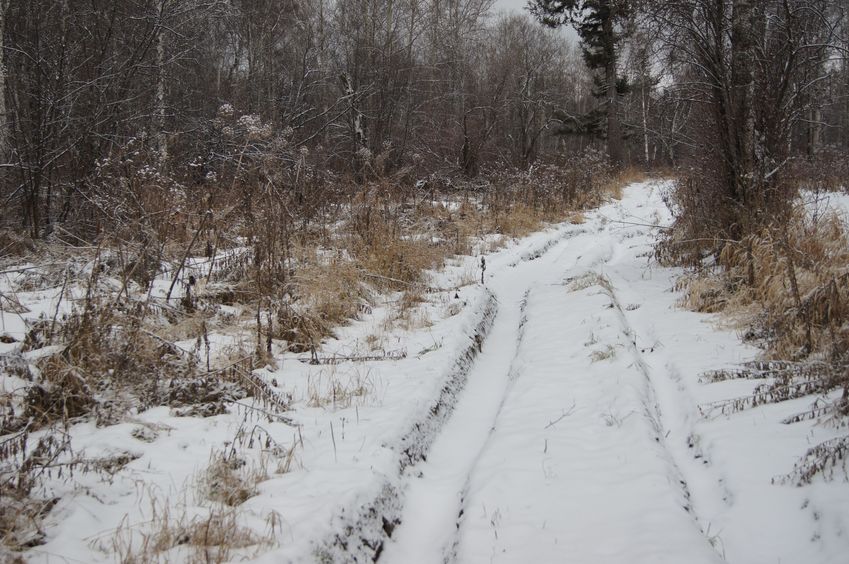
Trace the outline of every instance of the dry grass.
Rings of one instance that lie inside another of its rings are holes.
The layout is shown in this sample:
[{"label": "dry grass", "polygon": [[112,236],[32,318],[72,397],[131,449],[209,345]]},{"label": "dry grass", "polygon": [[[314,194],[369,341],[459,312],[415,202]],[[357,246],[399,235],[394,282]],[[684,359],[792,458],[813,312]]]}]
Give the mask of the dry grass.
[{"label": "dry grass", "polygon": [[[226,350],[211,354],[210,331],[221,331],[220,305],[235,305],[226,321],[250,332],[244,348],[254,360],[273,363],[273,338],[284,340],[290,351],[315,353],[335,328],[371,309],[375,292],[398,296],[378,331],[413,330],[430,326],[427,271],[440,267],[449,258],[479,249],[490,253],[514,237],[523,237],[551,221],[582,221],[580,210],[603,200],[612,175],[605,159],[595,154],[566,162],[535,165],[527,171],[501,171],[485,179],[445,181],[444,192],[421,193],[383,179],[359,186],[315,186],[316,202],[297,202],[288,191],[257,192],[254,181],[232,186],[242,200],[183,201],[179,213],[166,208],[168,190],[139,192],[146,214],[112,227],[85,252],[70,246],[48,254],[52,260],[16,278],[19,292],[70,284],[84,293],[70,314],[36,322],[23,345],[26,351],[59,344],[62,350],[33,366],[34,381],[15,412],[0,405],[4,432],[55,425],[57,429],[88,417],[103,426],[118,423],[133,409],[170,404],[175,415],[202,416],[223,413],[234,399],[252,394],[281,413],[289,405],[250,377],[250,370],[216,371],[210,358],[222,363]],[[155,526],[119,550],[125,561],[189,560],[220,561],[237,556],[229,549],[266,541],[237,525],[234,514],[217,510],[204,517],[171,518],[162,512]],[[205,499],[235,507],[253,494],[256,477],[229,456],[213,458],[202,481]],[[333,373],[310,383],[307,401],[313,405],[342,407],[363,402],[375,389],[369,373],[341,377]],[[40,541],[23,539],[34,529],[20,520],[35,523],[36,533],[43,512],[24,487],[15,502],[33,501],[35,509],[3,513],[5,542],[18,547]],[[29,239],[7,231],[0,232],[0,258],[36,254]],[[31,457],[31,468],[22,468],[27,456],[17,456],[11,464],[32,486],[45,466]],[[174,286],[171,302],[143,296],[156,276]],[[74,270],[64,265],[84,252],[94,267]],[[479,283],[480,271],[474,267],[461,274],[459,286]],[[216,256],[206,266],[183,269],[187,257]],[[384,349],[380,333],[365,341],[370,350]],[[139,428],[134,434],[141,440],[155,440],[156,432]],[[184,351],[173,343],[195,339],[196,351]],[[452,302],[444,308],[444,315],[456,315],[462,307]],[[16,304],[11,294],[0,305],[8,309]],[[243,350],[233,362],[246,360]],[[192,288],[191,299],[181,299]]]},{"label": "dry grass", "polygon": [[[477,185],[474,192],[436,194],[419,200],[383,180],[358,189],[348,204],[349,218],[331,239],[337,253],[330,259],[308,248],[294,253],[297,258],[288,286],[291,299],[279,308],[274,335],[287,341],[290,350],[301,352],[316,350],[324,338],[332,335],[332,329],[370,308],[370,288],[405,292],[390,315],[390,323],[409,329],[427,326],[431,322],[411,297],[425,287],[424,272],[441,266],[450,255],[471,253],[474,241],[491,232],[501,236],[491,240],[484,250],[490,253],[511,238],[525,236],[542,228],[546,222],[567,218],[576,223],[584,220],[580,210],[596,205],[628,183],[645,177],[636,170],[628,170],[615,178],[601,156],[590,154],[575,162],[558,166],[541,164],[526,172],[495,173],[489,182]],[[478,277],[475,271],[463,283],[477,283]]]},{"label": "dry grass", "polygon": [[768,358],[799,359],[812,355],[829,357],[842,354],[849,348],[849,298],[845,289],[849,280],[849,238],[839,217],[832,215],[813,220],[805,217],[799,212],[784,226],[762,230],[739,244],[726,244],[718,260],[723,270],[715,274],[708,272],[689,277],[680,284],[687,289],[682,303],[691,309],[706,312],[725,312],[733,316],[737,323],[754,327],[750,334],[764,337]]},{"label": "dry grass", "polygon": [[296,352],[312,351],[319,347],[322,339],[333,335],[333,329],[356,317],[362,311],[370,308],[371,293],[370,286],[360,270],[353,262],[337,256],[327,259],[314,254],[294,275],[290,284],[288,299],[279,304],[274,336],[287,341],[289,350]]},{"label": "dry grass", "polygon": [[590,355],[591,362],[595,363],[613,358],[616,356],[616,350],[612,345],[607,345],[604,349],[592,351]]},{"label": "dry grass", "polygon": [[446,304],[443,309],[443,315],[446,317],[452,317],[459,314],[462,310],[463,304],[458,301],[453,301]]},{"label": "dry grass", "polygon": [[276,545],[280,527],[280,515],[271,513],[266,520],[266,532],[261,534],[252,528],[244,525],[237,510],[229,507],[215,508],[201,514],[190,516],[186,512],[174,517],[166,504],[164,510],[155,509],[152,519],[143,526],[133,527],[125,523],[120,526],[110,540],[110,546],[98,546],[101,550],[110,553],[122,564],[137,564],[179,562],[194,564],[215,564],[253,558]]},{"label": "dry grass", "polygon": [[[268,478],[267,466],[268,458],[264,456],[255,464],[244,461],[232,448],[225,452],[212,452],[208,466],[196,476],[194,488],[201,506],[192,508],[159,501],[156,496],[150,495],[149,520],[138,524],[121,523],[110,537],[95,537],[91,547],[109,554],[121,563],[178,562],[201,563],[220,563],[253,558],[275,545],[280,532],[281,517],[274,511],[263,520],[238,508],[256,493],[256,486]],[[287,471],[292,463],[293,447],[280,463],[280,468]],[[173,514],[175,507],[181,507],[178,515]]]},{"label": "dry grass", "polygon": [[347,320],[355,317],[368,305],[372,298],[370,286],[355,263],[337,256],[326,261],[318,260],[306,264],[297,270],[293,279],[294,292],[304,306],[315,314],[327,325],[341,325]]},{"label": "dry grass", "polygon": [[392,287],[393,283],[412,284],[420,282],[423,272],[440,266],[446,254],[444,250],[437,246],[423,241],[415,240],[404,240],[384,238],[371,247],[355,249],[355,255],[360,263],[367,272],[381,277]]},{"label": "dry grass", "polygon": [[567,219],[570,223],[578,225],[586,222],[586,215],[582,212],[574,212],[567,215]]},{"label": "dry grass", "polygon": [[44,517],[56,503],[55,499],[40,499],[18,495],[8,494],[4,491],[0,496],[0,560],[6,562],[8,557],[12,562],[12,554],[4,554],[5,549],[13,551],[22,551],[42,543],[45,536],[41,526]]},{"label": "dry grass", "polygon": [[379,350],[383,348],[383,339],[379,334],[371,333],[366,336],[364,340],[367,350],[371,352]]},{"label": "dry grass", "polygon": [[205,328],[209,326],[211,319],[207,313],[196,311],[180,317],[172,323],[164,324],[158,327],[156,334],[163,339],[167,341],[173,342],[191,339],[195,339],[204,332]]},{"label": "dry grass", "polygon": [[[348,241],[348,250],[359,266],[371,277],[373,282],[383,287],[396,288],[421,282],[424,271],[438,267],[452,249],[445,245],[435,244],[427,234],[406,228],[399,215],[395,215],[390,219],[379,215],[368,220],[368,231],[364,232],[361,224],[367,221],[361,218],[359,225],[355,219],[352,227],[355,233]],[[359,210],[358,215],[366,215],[365,211]]]},{"label": "dry grass", "polygon": [[[163,405],[167,400],[166,384],[176,378],[190,377],[194,372],[194,360],[167,341],[156,337],[146,327],[145,313],[136,307],[124,308],[101,298],[90,298],[71,314],[60,319],[35,325],[23,346],[32,349],[54,343],[64,344],[60,352],[43,358],[38,362],[39,378],[28,390],[25,399],[25,416],[32,419],[32,429],[59,421],[67,425],[70,420],[94,413],[99,424],[109,424],[119,421],[126,412],[124,403],[139,403],[143,405]],[[101,398],[108,397],[109,401],[95,400],[95,390]],[[98,291],[92,283],[89,287],[90,294]]]},{"label": "dry grass", "polygon": [[411,331],[421,329],[428,327],[432,324],[431,320],[423,304],[428,303],[425,295],[420,288],[412,288],[403,292],[395,302],[391,311],[384,320],[383,327],[384,332],[391,332],[394,328],[399,328],[405,331]]},{"label": "dry grass", "polygon": [[[716,402],[700,407],[707,414],[728,414],[770,403],[817,395],[818,399],[803,411],[785,418],[782,422],[788,424],[812,420],[837,427],[844,427],[849,416],[849,272],[849,238],[842,220],[835,215],[811,219],[803,210],[796,210],[787,223],[766,227],[737,243],[727,243],[719,255],[718,269],[704,272],[685,281],[685,305],[701,311],[720,312],[744,331],[744,337],[764,346],[763,360],[732,370],[716,371],[705,375],[708,381],[733,378],[751,378],[761,381],[750,395]],[[841,472],[847,476],[845,461],[849,437],[843,436],[819,444],[811,448],[781,481],[802,485],[811,483],[818,475],[829,481]],[[842,395],[831,394],[842,387]]]},{"label": "dry grass", "polygon": [[[717,313],[725,310],[731,300],[737,295],[729,289],[723,277],[712,275],[706,272],[687,274],[678,279],[675,286],[676,290],[683,290],[683,295],[678,302],[680,306],[690,310],[705,313]],[[747,301],[752,301],[749,296]]]},{"label": "dry grass", "polygon": [[232,453],[227,454],[218,452],[211,455],[209,465],[199,478],[199,490],[203,498],[231,507],[239,506],[257,493],[256,485],[269,478],[265,465],[251,466],[243,459]]},{"label": "dry grass", "polygon": [[596,272],[587,272],[579,276],[565,280],[568,292],[576,292],[595,286],[609,287],[607,280],[603,276]]},{"label": "dry grass", "polygon": [[310,375],[307,384],[307,405],[311,407],[329,408],[333,410],[346,408],[356,405],[364,405],[366,398],[374,393],[375,387],[371,372],[367,370],[354,369],[341,374],[333,364],[327,370],[323,370],[314,375]]},{"label": "dry grass", "polygon": [[451,288],[455,290],[461,288],[479,283],[480,279],[480,268],[479,267],[466,267],[453,281]]},{"label": "dry grass", "polygon": [[498,213],[494,215],[491,220],[491,231],[500,234],[510,237],[519,238],[524,237],[540,229],[544,223],[543,215],[538,211],[521,202],[517,202]]},{"label": "dry grass", "polygon": [[622,192],[625,187],[631,184],[639,182],[643,182],[648,179],[648,175],[644,169],[636,167],[630,167],[614,175],[602,188],[602,192],[617,200],[622,199]]},{"label": "dry grass", "polygon": [[8,229],[0,229],[0,259],[4,259],[8,257],[19,257],[31,254],[36,249],[36,245],[34,241],[25,235]]}]

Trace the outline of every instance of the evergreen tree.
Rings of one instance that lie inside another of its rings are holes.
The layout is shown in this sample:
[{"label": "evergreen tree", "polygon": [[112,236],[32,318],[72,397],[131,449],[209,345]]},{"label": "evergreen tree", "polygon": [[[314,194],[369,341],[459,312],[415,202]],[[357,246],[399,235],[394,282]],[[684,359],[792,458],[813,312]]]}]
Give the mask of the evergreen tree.
[{"label": "evergreen tree", "polygon": [[[573,25],[581,39],[581,47],[585,62],[589,68],[600,73],[597,79],[596,96],[604,100],[603,114],[606,119],[607,150],[611,163],[618,165],[624,161],[624,152],[622,136],[622,127],[619,116],[619,106],[618,95],[627,86],[618,78],[617,69],[618,56],[617,45],[623,36],[618,30],[622,21],[628,14],[628,2],[624,0],[529,0],[528,6],[531,13],[543,24],[550,27],[558,27],[564,25]],[[585,122],[583,128],[584,132],[600,129],[597,119],[579,120]]]}]

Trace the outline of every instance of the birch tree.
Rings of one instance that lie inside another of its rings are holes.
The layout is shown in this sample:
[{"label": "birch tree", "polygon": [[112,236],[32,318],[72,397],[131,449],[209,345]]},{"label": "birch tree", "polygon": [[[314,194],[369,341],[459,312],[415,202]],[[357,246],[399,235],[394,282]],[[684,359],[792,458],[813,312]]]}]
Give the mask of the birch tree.
[{"label": "birch tree", "polygon": [[794,186],[784,180],[789,161],[806,150],[793,146],[794,132],[807,127],[811,110],[822,103],[813,92],[825,79],[824,56],[836,39],[834,22],[829,15],[830,2],[822,0],[688,0],[679,2],[666,2],[655,6],[661,38],[668,48],[669,64],[678,68],[677,93],[698,108],[696,120],[690,122],[691,157],[700,172],[689,182],[691,210],[702,218],[693,227],[736,240],[788,212]]},{"label": "birch tree", "polygon": [[9,0],[0,0],[0,159],[5,160],[7,157],[9,146],[9,130],[6,101],[6,77],[7,75],[5,61],[5,16],[9,4]]}]

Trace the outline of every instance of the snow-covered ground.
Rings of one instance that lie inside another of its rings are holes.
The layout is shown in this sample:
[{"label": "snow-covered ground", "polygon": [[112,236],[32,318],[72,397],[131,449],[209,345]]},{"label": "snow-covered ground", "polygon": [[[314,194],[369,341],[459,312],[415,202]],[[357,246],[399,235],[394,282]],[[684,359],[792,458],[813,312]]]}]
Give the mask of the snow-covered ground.
[{"label": "snow-covered ground", "polygon": [[831,213],[835,213],[842,219],[844,224],[849,228],[849,191],[837,192],[817,192],[805,190],[801,194],[801,199],[809,216],[814,219],[826,216]]},{"label": "snow-covered ground", "polygon": [[[78,450],[91,457],[130,451],[136,458],[108,479],[90,473],[50,485],[63,498],[47,518],[47,543],[26,553],[32,562],[108,562],[140,551],[167,511],[173,521],[203,517],[215,508],[201,493],[210,452],[231,448],[266,476],[253,496],[235,510],[238,524],[272,540],[260,547],[234,550],[232,558],[264,562],[367,561],[395,564],[458,562],[617,562],[844,563],[849,553],[849,490],[843,476],[799,488],[782,480],[809,446],[839,435],[841,431],[810,420],[787,426],[780,421],[812,404],[813,397],[722,415],[706,409],[708,403],[750,394],[756,384],[746,380],[701,384],[700,374],[753,359],[758,354],[710,316],[680,310],[673,284],[680,271],[658,267],[651,256],[657,228],[671,221],[660,194],[670,185],[652,182],[628,186],[622,198],[588,214],[582,225],[562,224],[513,243],[486,257],[485,285],[478,284],[480,258],[461,258],[433,277],[427,301],[394,323],[391,302],[339,331],[319,354],[349,357],[378,347],[388,359],[310,366],[293,354],[277,355],[277,365],[257,372],[281,393],[292,395],[292,411],[283,419],[258,412],[255,405],[233,406],[230,413],[204,419],[174,417],[165,407],[129,415],[123,424],[104,428],[82,423],[71,429]],[[187,548],[179,544],[160,557],[177,561],[188,558]]]},{"label": "snow-covered ground", "polygon": [[699,406],[752,392],[752,381],[700,384],[699,374],[752,359],[758,352],[742,345],[735,334],[718,329],[712,317],[679,310],[672,288],[677,271],[655,267],[650,257],[655,225],[670,219],[659,198],[663,184],[631,185],[623,198],[588,216],[584,234],[559,242],[540,261],[545,266],[530,274],[494,275],[489,284],[501,302],[501,311],[454,415],[434,445],[427,462],[409,470],[404,518],[381,562],[685,562],[845,562],[849,540],[849,489],[842,480],[798,488],[781,482],[807,447],[840,433],[812,422],[785,426],[781,419],[810,405],[815,397],[708,419]]}]

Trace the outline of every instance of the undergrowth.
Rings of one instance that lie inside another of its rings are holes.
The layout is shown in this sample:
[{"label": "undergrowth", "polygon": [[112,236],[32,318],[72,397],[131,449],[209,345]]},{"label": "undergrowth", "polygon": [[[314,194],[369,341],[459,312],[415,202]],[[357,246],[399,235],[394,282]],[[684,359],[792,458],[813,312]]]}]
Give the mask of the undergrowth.
[{"label": "undergrowth", "polygon": [[148,526],[141,528],[122,523],[109,540],[109,544],[103,543],[98,548],[113,555],[121,564],[163,563],[176,561],[201,564],[229,562],[251,558],[276,545],[282,524],[280,515],[272,512],[265,520],[266,531],[257,533],[257,527],[246,525],[244,516],[236,509],[223,505],[192,514],[185,510],[176,514],[166,505],[162,508],[155,507]]},{"label": "undergrowth", "polygon": [[[846,219],[836,213],[812,214],[800,203],[781,221],[770,222],[754,230],[740,240],[721,239],[705,240],[687,238],[694,221],[692,213],[663,239],[657,249],[662,262],[692,264],[690,273],[678,280],[678,289],[683,290],[682,305],[695,311],[721,313],[748,341],[763,348],[760,360],[736,368],[705,373],[704,382],[741,378],[754,379],[759,382],[750,394],[701,406],[704,416],[726,415],[765,404],[807,397],[815,398],[809,408],[783,419],[785,424],[814,420],[844,428],[849,421],[849,242]],[[800,485],[811,482],[817,475],[831,480],[839,468],[849,480],[845,464],[846,442],[845,438],[819,444],[809,450],[787,477],[787,481]]]}]

